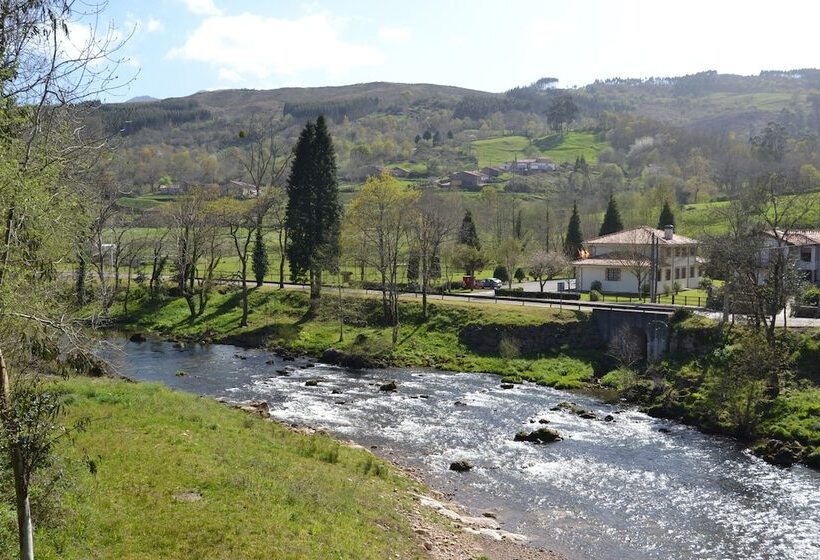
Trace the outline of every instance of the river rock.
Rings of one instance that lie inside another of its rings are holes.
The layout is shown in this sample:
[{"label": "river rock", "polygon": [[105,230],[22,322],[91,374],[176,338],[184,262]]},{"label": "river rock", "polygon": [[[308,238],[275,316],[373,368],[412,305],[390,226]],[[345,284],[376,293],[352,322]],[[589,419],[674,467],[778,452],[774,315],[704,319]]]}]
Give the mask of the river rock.
[{"label": "river rock", "polygon": [[521,431],[516,434],[513,441],[525,441],[539,444],[557,441],[562,439],[558,431],[551,428],[543,427],[531,432]]},{"label": "river rock", "polygon": [[563,401],[550,409],[553,411],[565,411],[586,419],[598,419],[595,413],[588,411],[571,402]]},{"label": "river rock", "polygon": [[397,390],[397,383],[393,380],[379,386],[380,391],[389,392],[396,392]]},{"label": "river rock", "polygon": [[457,472],[467,472],[473,469],[473,465],[465,460],[459,460],[451,463],[448,469]]},{"label": "river rock", "polygon": [[547,424],[551,422],[549,420],[544,418],[540,418],[538,421],[539,424]]},{"label": "river rock", "polygon": [[803,456],[804,450],[803,446],[796,442],[785,442],[775,439],[768,439],[759,443],[752,448],[752,452],[771,464],[784,467],[788,467],[800,461]]},{"label": "river rock", "polygon": [[305,382],[305,386],[310,387],[314,387],[318,386],[321,381],[321,379],[317,378],[312,378],[314,379],[309,379]]},{"label": "river rock", "polygon": [[175,374],[175,376],[180,377],[189,375],[188,374],[188,373],[182,370],[178,370]]},{"label": "river rock", "polygon": [[514,388],[514,384],[512,383],[501,383],[500,386],[503,389],[512,389]]},{"label": "river rock", "polygon": [[286,376],[290,375],[291,371],[289,368],[281,368],[276,370],[276,374],[282,376]]},{"label": "river rock", "polygon": [[177,341],[171,346],[175,349],[185,349],[186,347],[186,343],[181,341]]},{"label": "river rock", "polygon": [[608,414],[602,419],[606,422],[614,422],[615,420],[614,416],[610,414]]},{"label": "river rock", "polygon": [[266,418],[270,416],[270,411],[268,403],[262,400],[251,401],[247,401],[239,404],[238,408],[243,411],[255,414]]},{"label": "river rock", "polygon": [[454,404],[454,406],[463,407],[468,405],[464,402],[460,401],[455,401]]},{"label": "river rock", "polygon": [[129,338],[129,341],[137,343],[143,343],[147,341],[147,337],[142,333],[133,333]]}]

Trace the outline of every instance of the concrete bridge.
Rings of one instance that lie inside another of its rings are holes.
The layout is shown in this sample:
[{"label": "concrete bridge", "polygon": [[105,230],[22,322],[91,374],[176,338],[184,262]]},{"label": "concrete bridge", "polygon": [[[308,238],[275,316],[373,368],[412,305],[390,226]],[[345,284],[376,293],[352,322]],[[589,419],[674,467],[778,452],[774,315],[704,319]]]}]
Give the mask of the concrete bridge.
[{"label": "concrete bridge", "polygon": [[668,351],[670,342],[670,327],[669,322],[672,311],[640,309],[631,309],[595,308],[592,312],[592,320],[603,342],[613,349],[613,353],[621,354],[624,359],[628,357],[651,362],[659,360]]}]

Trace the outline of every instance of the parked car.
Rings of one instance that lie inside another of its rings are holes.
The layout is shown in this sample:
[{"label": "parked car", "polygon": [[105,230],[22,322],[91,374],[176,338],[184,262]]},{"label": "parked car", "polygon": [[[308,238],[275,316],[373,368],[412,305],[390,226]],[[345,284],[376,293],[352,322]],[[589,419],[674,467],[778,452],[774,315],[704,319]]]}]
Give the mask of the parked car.
[{"label": "parked car", "polygon": [[503,282],[496,278],[488,278],[483,280],[482,285],[484,288],[501,289],[503,286]]}]

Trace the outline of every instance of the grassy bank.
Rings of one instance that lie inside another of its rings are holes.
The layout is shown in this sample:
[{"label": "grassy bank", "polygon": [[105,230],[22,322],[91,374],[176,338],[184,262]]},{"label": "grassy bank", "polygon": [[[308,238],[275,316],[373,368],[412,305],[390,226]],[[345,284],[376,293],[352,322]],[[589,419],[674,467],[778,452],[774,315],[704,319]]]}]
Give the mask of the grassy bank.
[{"label": "grassy bank", "polygon": [[[57,384],[66,404],[65,423],[69,425],[86,418],[87,428],[59,446],[56,463],[47,474],[58,475],[58,492],[51,492],[48,508],[35,499],[37,557],[42,559],[145,558],[184,559],[244,559],[411,558],[424,557],[424,550],[403,513],[410,507],[409,490],[419,490],[417,485],[366,451],[350,448],[322,435],[301,435],[269,421],[193,395],[171,391],[158,385],[101,379],[79,378]],[[3,500],[0,504],[0,558],[15,557],[15,516]]]},{"label": "grassy bank", "polygon": [[[141,299],[128,315],[119,317],[124,327],[135,330],[156,332],[164,336],[264,347],[281,347],[311,355],[318,355],[332,347],[353,355],[369,357],[380,365],[433,367],[446,370],[496,373],[514,380],[529,380],[563,388],[578,388],[591,379],[600,359],[600,353],[592,352],[593,340],[584,345],[578,338],[588,318],[584,313],[498,304],[491,307],[440,301],[431,302],[430,320],[422,321],[420,302],[414,300],[401,302],[399,344],[392,346],[391,329],[381,323],[381,304],[375,297],[346,297],[342,303],[344,319],[343,340],[340,342],[339,302],[329,293],[314,316],[308,317],[309,300],[306,293],[266,288],[253,290],[250,299],[250,325],[240,329],[239,293],[215,294],[203,316],[191,319],[184,301],[173,299],[153,304]],[[539,336],[551,336],[556,345],[538,345],[534,339]]]}]

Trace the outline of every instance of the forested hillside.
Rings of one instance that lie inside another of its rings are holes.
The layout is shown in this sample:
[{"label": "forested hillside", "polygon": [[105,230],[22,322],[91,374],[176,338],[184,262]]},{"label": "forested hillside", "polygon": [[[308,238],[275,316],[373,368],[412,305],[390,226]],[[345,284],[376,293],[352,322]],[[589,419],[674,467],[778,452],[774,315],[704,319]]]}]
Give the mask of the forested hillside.
[{"label": "forested hillside", "polygon": [[[534,231],[550,210],[555,244],[574,200],[578,202],[585,234],[594,236],[610,193],[625,210],[626,226],[652,222],[663,203],[669,201],[675,210],[736,197],[760,163],[755,151],[762,144],[777,144],[779,164],[802,189],[820,187],[820,70],[766,71],[757,76],[722,75],[712,71],[682,77],[602,80],[581,88],[559,89],[551,77],[498,94],[444,86],[421,84],[374,83],[335,87],[200,92],[185,98],[90,106],[89,121],[109,133],[118,145],[103,175],[132,197],[156,192],[160,184],[206,184],[249,179],[241,164],[241,156],[258,130],[274,131],[282,158],[288,153],[303,123],[323,113],[328,119],[337,154],[343,191],[350,192],[381,168],[400,168],[401,179],[427,188],[460,191],[465,205],[474,207],[482,229],[513,229],[516,218]],[[459,187],[449,181],[450,174],[527,158],[544,158],[557,166],[548,173],[504,174],[486,181],[495,192],[484,208],[469,191],[486,191],[486,186]],[[496,230],[498,240],[507,235]]]}]

